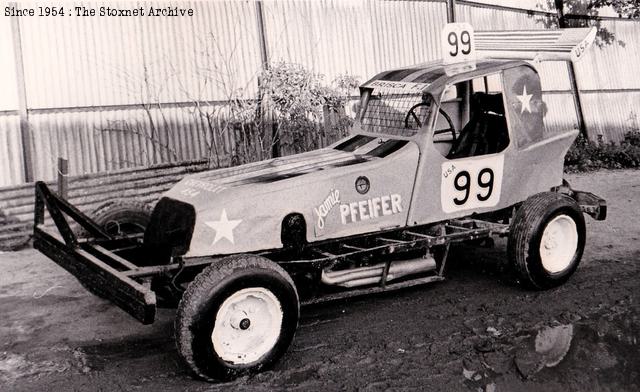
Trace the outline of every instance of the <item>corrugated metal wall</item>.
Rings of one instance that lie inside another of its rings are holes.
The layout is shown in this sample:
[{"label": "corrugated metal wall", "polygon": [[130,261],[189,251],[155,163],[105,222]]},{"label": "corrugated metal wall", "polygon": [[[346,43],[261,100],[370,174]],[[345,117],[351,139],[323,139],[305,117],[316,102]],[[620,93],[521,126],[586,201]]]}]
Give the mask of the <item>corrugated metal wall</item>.
[{"label": "corrugated metal wall", "polygon": [[475,30],[511,30],[534,29],[541,29],[545,28],[544,22],[550,18],[550,14],[544,13],[532,13],[524,11],[509,11],[485,5],[470,4],[469,2],[461,2],[456,9],[456,19],[459,21],[472,23]]},{"label": "corrugated metal wall", "polygon": [[640,63],[640,21],[618,20],[604,20],[600,22],[601,27],[615,34],[615,39],[611,44],[597,47],[587,52],[587,56],[584,60],[576,64],[577,79],[581,90],[618,89],[633,89],[640,90],[640,79],[637,74]]},{"label": "corrugated metal wall", "polygon": [[269,57],[271,61],[284,61],[298,63],[325,75],[328,81],[341,74],[349,74],[366,79],[385,69],[419,63],[439,58],[439,32],[446,21],[446,6],[443,2],[421,1],[339,0],[311,1],[283,0],[269,0],[264,2],[265,26]]},{"label": "corrugated metal wall", "polygon": [[[57,157],[68,157],[71,175],[168,162],[188,161],[205,157],[212,137],[204,114],[218,112],[225,101],[234,98],[254,98],[257,90],[256,76],[260,69],[258,34],[255,1],[168,2],[161,5],[193,7],[194,18],[136,17],[113,18],[101,17],[72,18],[36,17],[20,18],[20,34],[30,129],[34,154],[34,178],[47,180],[55,178]],[[13,110],[9,116],[0,114],[0,142],[6,139],[0,148],[0,186],[23,182],[21,132]],[[0,54],[3,59],[13,57],[9,18],[0,19]],[[14,74],[0,80],[10,93],[16,91]],[[215,142],[226,156],[232,148],[229,137]],[[5,99],[0,109],[17,109],[17,99]],[[96,8],[116,2],[89,3]],[[123,3],[128,8],[145,3]],[[15,66],[11,63],[3,68],[10,70]]]},{"label": "corrugated metal wall", "polygon": [[0,15],[0,71],[0,87],[2,91],[0,94],[0,116],[6,114],[1,111],[14,110],[18,109],[17,92],[15,86],[16,77],[15,72],[13,45],[10,18],[4,15],[4,11]]},{"label": "corrugated metal wall", "polygon": [[[34,142],[34,151],[38,151],[38,159],[35,163],[35,171],[39,176],[50,179],[54,178],[58,157],[68,157],[70,173],[77,174],[107,171],[121,168],[152,165],[167,162],[178,162],[201,159],[207,156],[207,147],[210,143],[210,133],[204,120],[194,108],[170,106],[159,108],[155,106],[149,107],[111,109],[105,110],[39,111],[31,114],[30,119]],[[219,151],[229,155],[230,147],[230,140],[220,140],[220,146],[227,146]]]},{"label": "corrugated metal wall", "polygon": [[[20,18],[21,43],[36,179],[53,179],[56,173],[55,162],[58,156],[68,157],[72,175],[159,163],[199,159],[207,155],[207,144],[212,145],[206,118],[199,114],[192,102],[199,101],[212,113],[230,98],[251,98],[256,96],[258,73],[261,67],[260,39],[255,0],[175,2],[166,4],[195,8],[194,18]],[[325,75],[328,82],[338,75],[348,73],[363,80],[385,69],[428,61],[440,57],[439,33],[446,20],[446,4],[442,1],[326,0],[318,1],[264,0],[263,7],[267,52],[270,61],[296,62]],[[587,126],[608,140],[620,140],[624,132],[637,124],[636,116],[640,98],[640,80],[624,67],[640,64],[637,51],[640,23],[605,21],[603,25],[615,32],[625,46],[615,43],[589,56],[577,68]],[[0,66],[9,71],[0,75],[3,96],[0,103],[0,150],[0,186],[24,182],[21,134],[17,113],[17,98],[13,63],[5,60],[14,57],[9,19],[0,16]],[[545,100],[549,109],[545,124],[550,132],[576,124],[566,73],[566,63],[546,64],[541,71]],[[519,12],[476,5],[461,0],[457,9],[458,20],[471,22],[478,29],[506,29],[543,28],[551,14]],[[214,143],[225,156],[234,152],[233,138],[222,133]],[[141,102],[157,103],[145,108]],[[603,94],[600,89],[618,89]]]},{"label": "corrugated metal wall", "polygon": [[640,78],[638,74],[640,67],[640,23],[626,20],[604,20],[600,22],[602,27],[615,34],[615,40],[611,44],[593,48],[584,60],[576,64],[576,74],[583,104],[585,121],[592,134],[601,136],[603,140],[621,141],[627,131],[640,129]]},{"label": "corrugated metal wall", "polygon": [[[260,65],[254,1],[165,2],[160,5],[193,7],[195,17],[84,17],[63,18],[47,17],[32,17],[20,18],[26,84],[30,109],[137,104],[141,102],[178,102],[224,100],[237,88],[249,87],[244,96],[248,98],[255,95],[255,77]],[[120,4],[115,2],[91,4],[95,7]],[[128,9],[143,3],[124,3]]]},{"label": "corrugated metal wall", "polygon": [[4,186],[23,183],[24,182],[23,149],[20,133],[19,118],[18,114],[4,114],[0,112],[0,186]]}]

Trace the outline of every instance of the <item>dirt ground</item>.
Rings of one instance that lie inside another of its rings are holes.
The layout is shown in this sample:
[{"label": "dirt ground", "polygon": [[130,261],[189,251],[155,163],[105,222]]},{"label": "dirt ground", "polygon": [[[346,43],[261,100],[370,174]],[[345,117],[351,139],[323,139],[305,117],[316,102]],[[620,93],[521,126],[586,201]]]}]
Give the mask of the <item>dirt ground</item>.
[{"label": "dirt ground", "polygon": [[[182,391],[251,390],[368,390],[501,391],[640,391],[640,171],[603,171],[592,174],[568,175],[573,188],[592,191],[608,200],[609,216],[603,223],[587,219],[587,245],[581,266],[566,285],[546,292],[525,291],[503,273],[506,243],[500,239],[494,249],[478,249],[460,246],[453,250],[446,281],[399,292],[303,308],[299,330],[289,352],[271,371],[225,384],[210,384],[192,379],[179,362],[173,339],[173,310],[161,309],[156,323],[144,327],[116,307],[86,292],[74,278],[35,250],[0,254],[0,390],[79,390],[178,390]],[[548,327],[557,327],[568,350],[556,366],[540,357],[533,346],[539,331],[549,331]]]}]

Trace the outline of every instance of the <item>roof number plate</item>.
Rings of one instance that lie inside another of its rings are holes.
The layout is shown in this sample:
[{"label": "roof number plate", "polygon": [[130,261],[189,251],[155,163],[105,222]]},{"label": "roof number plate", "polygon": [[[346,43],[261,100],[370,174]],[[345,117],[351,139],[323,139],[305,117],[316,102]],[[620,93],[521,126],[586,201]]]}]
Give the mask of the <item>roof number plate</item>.
[{"label": "roof number plate", "polygon": [[442,31],[441,38],[441,43],[444,63],[449,64],[472,61],[475,61],[476,57],[474,31],[472,26],[467,23],[447,23]]}]

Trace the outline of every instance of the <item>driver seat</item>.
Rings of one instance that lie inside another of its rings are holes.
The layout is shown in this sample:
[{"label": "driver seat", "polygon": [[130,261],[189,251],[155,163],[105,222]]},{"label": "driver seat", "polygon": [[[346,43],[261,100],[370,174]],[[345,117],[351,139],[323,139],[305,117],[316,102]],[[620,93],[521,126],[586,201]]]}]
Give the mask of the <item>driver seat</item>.
[{"label": "driver seat", "polygon": [[[482,92],[477,92],[472,95],[471,104],[471,117],[469,121],[460,132],[460,136],[454,143],[446,158],[453,159],[482,155],[497,152],[500,138],[493,137],[489,137],[491,133],[506,131],[506,121],[504,117],[504,107],[501,93],[493,94],[489,94]],[[489,130],[492,128],[493,132]]]}]

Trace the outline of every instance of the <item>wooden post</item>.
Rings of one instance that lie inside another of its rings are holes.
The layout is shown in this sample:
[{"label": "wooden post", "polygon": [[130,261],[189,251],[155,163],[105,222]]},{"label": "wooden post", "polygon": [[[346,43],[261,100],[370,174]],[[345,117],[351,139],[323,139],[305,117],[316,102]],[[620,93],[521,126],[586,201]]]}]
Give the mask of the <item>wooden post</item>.
[{"label": "wooden post", "polygon": [[456,0],[447,0],[447,23],[453,23],[456,21],[455,12],[456,4]]},{"label": "wooden post", "polygon": [[273,116],[269,116],[271,120],[272,145],[271,156],[273,158],[281,157],[280,140],[278,122],[274,120]]},{"label": "wooden post", "polygon": [[[30,182],[34,180],[33,160],[31,136],[28,114],[28,109],[25,78],[20,29],[20,22],[18,16],[14,16],[10,18],[11,20],[11,27],[14,55],[17,90],[18,102],[18,110],[20,121],[20,129],[23,152],[24,182]],[[12,5],[17,7],[16,3],[10,3]]]},{"label": "wooden post", "polygon": [[[583,109],[579,89],[577,83],[574,65],[572,61],[566,61],[571,90],[579,128],[581,134],[589,140],[589,136],[584,119]],[[564,16],[564,0],[555,0],[555,4],[559,28],[566,28],[566,19]]]},{"label": "wooden post", "polygon": [[[263,129],[265,129],[266,122],[267,117],[271,125],[270,129],[271,135],[271,157],[280,157],[280,145],[278,125],[274,118],[273,113],[265,114],[264,105],[262,104],[263,98],[263,91],[260,78],[258,80],[258,114],[261,119]],[[256,12],[258,32],[258,39],[260,47],[260,52],[262,68],[265,71],[269,69],[268,49],[266,35],[266,30],[264,24],[264,14],[262,0],[258,0],[256,3]]]},{"label": "wooden post", "polygon": [[325,147],[326,140],[330,137],[332,124],[331,113],[327,104],[323,104],[323,133],[318,139],[318,147]]},{"label": "wooden post", "polygon": [[59,156],[58,161],[58,179],[57,183],[58,189],[58,195],[64,199],[67,199],[68,193],[68,160]]},{"label": "wooden post", "polygon": [[264,23],[264,13],[261,0],[256,1],[256,10],[258,33],[258,37],[260,48],[260,52],[262,64],[263,69],[267,70],[269,66],[268,59],[267,44],[266,37],[266,33]]}]

